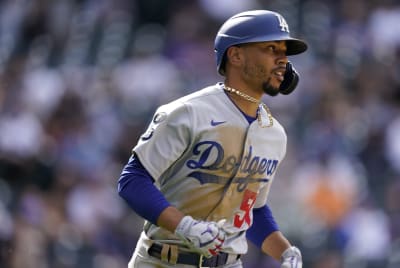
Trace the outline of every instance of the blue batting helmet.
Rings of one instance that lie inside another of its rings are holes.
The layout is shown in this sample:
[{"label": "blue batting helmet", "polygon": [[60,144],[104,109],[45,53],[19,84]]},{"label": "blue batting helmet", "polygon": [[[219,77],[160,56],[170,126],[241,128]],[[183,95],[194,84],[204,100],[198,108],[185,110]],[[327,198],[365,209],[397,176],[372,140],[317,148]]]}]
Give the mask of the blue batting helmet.
[{"label": "blue batting helmet", "polygon": [[245,43],[271,41],[286,41],[287,50],[285,55],[293,55],[303,53],[307,48],[307,44],[303,41],[299,39],[293,38],[289,35],[289,27],[282,15],[278,13],[266,10],[255,10],[251,11],[248,11],[237,14],[228,19],[221,27],[216,35],[214,47],[216,55],[217,67],[218,72],[222,75],[224,74],[225,56],[226,50],[231,46]]}]

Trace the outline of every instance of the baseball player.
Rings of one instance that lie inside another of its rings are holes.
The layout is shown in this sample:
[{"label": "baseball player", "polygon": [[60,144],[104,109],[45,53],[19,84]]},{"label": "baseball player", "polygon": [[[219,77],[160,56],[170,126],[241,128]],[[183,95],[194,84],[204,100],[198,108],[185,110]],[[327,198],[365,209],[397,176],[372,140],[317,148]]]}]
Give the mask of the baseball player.
[{"label": "baseball player", "polygon": [[155,113],[147,130],[140,138],[121,174],[118,184],[119,193],[136,213],[145,219],[144,228],[128,267],[152,268],[169,267],[242,267],[241,256],[247,252],[249,240],[263,252],[280,261],[282,268],[302,268],[302,257],[298,248],[292,245],[279,230],[267,202],[268,193],[278,168],[285,155],[287,138],[284,129],[261,100],[263,93],[272,96],[292,93],[298,82],[298,75],[286,56],[302,53],[307,49],[306,42],[289,36],[289,26],[279,13],[263,10],[255,10],[240,13],[228,19],[220,28],[215,39],[215,49],[218,72],[225,78],[223,82],[212,85],[159,107]]}]

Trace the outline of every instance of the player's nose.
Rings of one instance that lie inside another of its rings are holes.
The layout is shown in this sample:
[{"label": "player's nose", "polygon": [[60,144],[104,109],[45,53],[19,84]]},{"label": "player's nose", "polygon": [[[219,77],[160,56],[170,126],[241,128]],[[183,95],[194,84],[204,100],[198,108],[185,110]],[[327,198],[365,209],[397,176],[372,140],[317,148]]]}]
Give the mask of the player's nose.
[{"label": "player's nose", "polygon": [[288,62],[288,59],[286,55],[284,54],[285,55],[280,55],[277,59],[276,64],[277,62],[277,65],[284,68],[285,67],[287,62]]}]

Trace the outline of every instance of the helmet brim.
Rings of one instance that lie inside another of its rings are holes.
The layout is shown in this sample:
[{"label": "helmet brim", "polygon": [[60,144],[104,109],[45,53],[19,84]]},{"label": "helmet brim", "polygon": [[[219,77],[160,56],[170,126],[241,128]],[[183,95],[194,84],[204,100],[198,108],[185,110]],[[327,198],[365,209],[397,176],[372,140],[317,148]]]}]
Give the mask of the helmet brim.
[{"label": "helmet brim", "polygon": [[291,38],[286,40],[285,39],[287,48],[286,53],[286,55],[290,56],[291,55],[295,55],[300,54],[306,51],[308,47],[306,43],[302,40],[293,38]]}]

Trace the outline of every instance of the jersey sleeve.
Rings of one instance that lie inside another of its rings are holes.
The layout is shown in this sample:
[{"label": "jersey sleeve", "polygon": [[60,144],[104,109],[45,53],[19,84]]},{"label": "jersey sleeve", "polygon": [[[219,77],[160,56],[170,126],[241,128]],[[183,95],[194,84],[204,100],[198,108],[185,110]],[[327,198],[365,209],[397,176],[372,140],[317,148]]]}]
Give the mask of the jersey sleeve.
[{"label": "jersey sleeve", "polygon": [[190,116],[188,110],[184,104],[176,102],[159,107],[155,113],[145,133],[140,138],[137,144],[133,149],[133,151],[138,157],[142,164],[156,181],[182,154],[186,149],[190,141],[190,131],[191,127],[190,120]]}]

